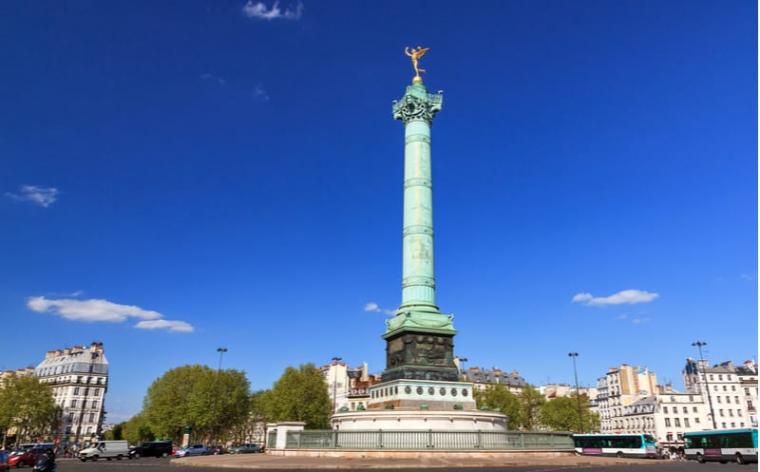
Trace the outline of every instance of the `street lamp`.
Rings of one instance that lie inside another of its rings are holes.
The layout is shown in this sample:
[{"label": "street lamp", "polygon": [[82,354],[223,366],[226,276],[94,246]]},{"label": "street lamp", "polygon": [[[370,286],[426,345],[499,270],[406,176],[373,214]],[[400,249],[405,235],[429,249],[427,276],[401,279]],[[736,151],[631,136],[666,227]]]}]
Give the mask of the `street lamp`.
[{"label": "street lamp", "polygon": [[216,349],[219,354],[219,361],[218,372],[221,371],[223,356],[223,354],[227,352],[229,350],[225,347],[220,347]]},{"label": "street lamp", "polygon": [[[702,373],[704,377],[705,388],[707,391],[708,403],[710,410],[710,414],[713,426],[713,429],[717,429],[717,425],[713,409],[706,370],[704,365],[704,361],[702,347],[707,345],[706,342],[698,340],[692,343],[692,347],[697,347],[699,352],[700,358],[700,363],[702,366]],[[699,367],[696,372],[699,376]]]},{"label": "street lamp", "polygon": [[[217,415],[217,402],[218,392],[215,391],[218,389],[218,383],[221,370],[222,367],[223,355],[229,350],[225,347],[218,347],[216,351],[219,353],[219,362],[217,372],[214,383],[214,390],[215,392],[213,406],[213,410],[215,421],[218,420]],[[216,440],[217,427],[214,427],[213,430],[214,434],[213,435]]]},{"label": "street lamp", "polygon": [[567,355],[572,358],[573,362],[574,373],[576,390],[577,406],[579,418],[579,429],[582,434],[583,432],[583,428],[582,409],[579,388],[578,377],[577,373],[576,358],[580,355],[576,352],[571,352]]},{"label": "street lamp", "polygon": [[338,363],[343,359],[337,356],[332,358],[332,364],[334,368],[333,373],[333,413],[337,412],[336,411],[337,391],[336,393],[337,387],[337,367]]}]

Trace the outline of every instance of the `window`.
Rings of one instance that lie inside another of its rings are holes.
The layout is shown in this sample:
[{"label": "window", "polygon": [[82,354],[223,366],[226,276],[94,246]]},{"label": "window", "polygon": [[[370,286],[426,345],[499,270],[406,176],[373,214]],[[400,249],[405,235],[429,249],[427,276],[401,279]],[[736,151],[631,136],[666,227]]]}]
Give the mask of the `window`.
[{"label": "window", "polygon": [[727,426],[725,422],[722,422],[722,428],[726,428]]},{"label": "window", "polygon": [[726,403],[731,403],[731,399],[730,396],[726,396]]},{"label": "window", "polygon": [[96,409],[97,407],[97,400],[93,400],[91,404],[91,408]]},{"label": "window", "polygon": [[693,413],[697,413],[698,412],[698,408],[696,406],[692,407],[692,409]]},{"label": "window", "polygon": [[688,409],[685,405],[682,409],[683,413],[686,414],[688,413]]},{"label": "window", "polygon": [[670,428],[671,424],[670,418],[665,418],[665,426]]},{"label": "window", "polygon": [[694,401],[694,397],[693,395],[689,395],[689,402],[693,402]]},{"label": "window", "polygon": [[737,416],[742,416],[742,411],[741,409],[737,409]]},{"label": "window", "polygon": [[731,427],[734,428],[735,426],[735,422],[731,422]]},{"label": "window", "polygon": [[711,374],[710,376],[709,374],[709,379],[710,381],[714,380],[714,376]]},{"label": "window", "polygon": [[732,391],[736,391],[736,386],[734,385],[732,385],[731,388]]},{"label": "window", "polygon": [[721,403],[721,398],[720,396],[716,396],[716,399],[717,403]]},{"label": "window", "polygon": [[718,386],[716,385],[713,386],[714,391],[718,391]]},{"label": "window", "polygon": [[732,409],[728,409],[728,415],[732,417],[735,415],[733,415],[733,411]]},{"label": "window", "polygon": [[663,406],[663,411],[666,415],[668,412],[668,408],[667,406]]},{"label": "window", "polygon": [[690,425],[689,418],[684,418],[684,427],[689,428],[690,428]]},{"label": "window", "polygon": [[719,376],[718,374],[718,378],[721,382],[723,380],[723,376],[721,373]]},{"label": "window", "polygon": [[748,388],[743,389],[745,390],[745,395],[749,396],[750,394],[750,389]]},{"label": "window", "polygon": [[723,388],[724,393],[726,390],[727,392],[727,386],[725,385],[722,386]]},{"label": "window", "polygon": [[100,389],[94,389],[93,396],[99,396],[100,394]]},{"label": "window", "polygon": [[681,425],[680,418],[675,418],[674,421],[675,423],[675,427],[681,427]]},{"label": "window", "polygon": [[77,401],[76,399],[72,399],[70,403],[70,405],[73,409],[74,408],[77,406]]},{"label": "window", "polygon": [[694,420],[695,424],[700,424],[700,419],[699,417],[695,417]]},{"label": "window", "polygon": [[79,387],[75,387],[74,389],[74,393],[73,394],[75,395],[79,395]]},{"label": "window", "polygon": [[94,413],[90,413],[89,416],[89,421],[90,423],[94,422],[95,418],[95,417]]},{"label": "window", "polygon": [[722,409],[719,410],[719,415],[721,416],[725,416],[724,414],[724,410]]},{"label": "window", "polygon": [[735,403],[739,404],[740,403],[739,398],[740,397],[736,396],[734,397]]}]

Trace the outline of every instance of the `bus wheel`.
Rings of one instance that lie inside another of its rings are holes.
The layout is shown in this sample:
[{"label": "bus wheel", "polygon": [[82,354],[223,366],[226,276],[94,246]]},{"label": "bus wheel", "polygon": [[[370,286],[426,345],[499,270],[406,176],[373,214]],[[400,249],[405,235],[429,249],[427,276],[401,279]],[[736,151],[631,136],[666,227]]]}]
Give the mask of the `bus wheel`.
[{"label": "bus wheel", "polygon": [[739,464],[746,465],[747,463],[745,459],[743,457],[741,453],[736,453],[736,462]]},{"label": "bus wheel", "polygon": [[705,462],[704,456],[702,454],[698,453],[697,456],[697,461],[702,464],[706,463]]}]

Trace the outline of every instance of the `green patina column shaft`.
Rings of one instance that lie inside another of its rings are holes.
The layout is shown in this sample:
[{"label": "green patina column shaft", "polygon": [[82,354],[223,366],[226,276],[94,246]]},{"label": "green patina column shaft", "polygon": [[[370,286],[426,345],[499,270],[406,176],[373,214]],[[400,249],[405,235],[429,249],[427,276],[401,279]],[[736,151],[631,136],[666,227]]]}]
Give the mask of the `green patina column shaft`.
[{"label": "green patina column shaft", "polygon": [[434,116],[442,107],[442,95],[438,93],[429,93],[421,80],[416,80],[408,87],[403,97],[393,104],[393,117],[405,123],[403,254],[402,301],[396,316],[387,321],[386,338],[404,330],[444,334],[455,334],[451,316],[441,314],[436,303],[435,294],[433,213],[431,159],[431,127]]}]

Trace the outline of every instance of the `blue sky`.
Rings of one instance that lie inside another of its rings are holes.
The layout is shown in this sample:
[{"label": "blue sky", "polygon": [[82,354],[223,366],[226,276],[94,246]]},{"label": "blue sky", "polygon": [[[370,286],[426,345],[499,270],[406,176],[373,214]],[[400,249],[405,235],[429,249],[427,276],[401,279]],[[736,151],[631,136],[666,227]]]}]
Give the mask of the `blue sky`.
[{"label": "blue sky", "polygon": [[531,383],[570,382],[573,374],[567,351],[578,351],[581,383],[590,384],[609,367],[625,362],[648,366],[680,387],[680,371],[695,339],[707,340],[711,361],[742,360],[757,355],[757,8],[754,2],[573,1],[441,2],[263,2],[189,0],[156,2],[3,2],[0,6],[0,160],[0,321],[0,369],[36,364],[47,349],[103,340],[111,365],[110,420],[120,420],[139,410],[146,387],[165,370],[186,363],[217,364],[216,346],[228,346],[224,366],[246,370],[254,388],[268,387],[287,365],[341,356],[354,365],[366,360],[374,372],[384,368],[383,310],[394,308],[400,300],[403,128],[391,118],[391,101],[399,97],[413,74],[403,46],[428,45],[426,85],[445,91],[445,104],[432,129],[438,300],[443,311],[455,314],[456,351],[475,365],[519,370]]}]

